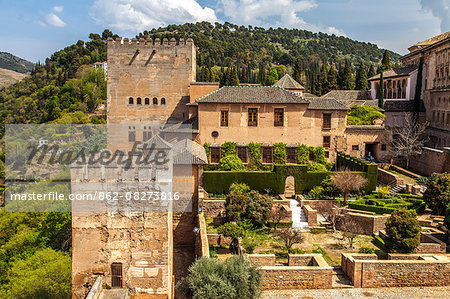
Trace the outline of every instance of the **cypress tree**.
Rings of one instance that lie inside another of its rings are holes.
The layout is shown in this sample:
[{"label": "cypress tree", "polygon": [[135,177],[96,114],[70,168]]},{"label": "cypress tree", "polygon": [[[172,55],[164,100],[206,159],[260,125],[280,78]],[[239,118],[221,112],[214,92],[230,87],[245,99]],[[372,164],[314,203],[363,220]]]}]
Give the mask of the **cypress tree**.
[{"label": "cypress tree", "polygon": [[390,56],[388,50],[385,50],[383,54],[383,56],[380,68],[380,72],[384,72],[384,71],[392,69],[392,64],[390,60]]},{"label": "cypress tree", "polygon": [[368,90],[369,88],[369,84],[368,82],[366,73],[366,69],[362,61],[361,62],[359,68],[356,75],[356,89],[359,90]]},{"label": "cypress tree", "polygon": [[301,81],[301,74],[302,72],[301,63],[300,59],[297,59],[293,67],[293,69],[292,78],[296,81],[300,83]]},{"label": "cypress tree", "polygon": [[373,64],[371,62],[367,76],[369,78],[370,78],[376,75],[376,72],[375,72]]},{"label": "cypress tree", "polygon": [[331,91],[332,90],[336,90],[338,89],[337,76],[336,70],[334,65],[331,65],[327,75],[327,92]]},{"label": "cypress tree", "polygon": [[420,106],[421,97],[422,89],[423,68],[424,60],[423,56],[421,56],[419,62],[418,73],[417,77],[415,94],[414,101],[414,123],[417,123],[419,118]]},{"label": "cypress tree", "polygon": [[354,89],[353,88],[353,77],[350,63],[348,59],[345,60],[345,65],[342,74],[342,84],[341,89],[348,90]]},{"label": "cypress tree", "polygon": [[230,80],[229,85],[232,86],[239,86],[239,80],[237,70],[236,68],[232,68],[232,70],[230,72]]},{"label": "cypress tree", "polygon": [[319,74],[318,82],[319,88],[319,95],[322,95],[328,92],[329,90],[328,91],[327,73],[325,64],[322,64]]},{"label": "cypress tree", "polygon": [[378,94],[378,107],[382,109],[384,109],[384,76],[382,72],[380,75],[379,96]]}]

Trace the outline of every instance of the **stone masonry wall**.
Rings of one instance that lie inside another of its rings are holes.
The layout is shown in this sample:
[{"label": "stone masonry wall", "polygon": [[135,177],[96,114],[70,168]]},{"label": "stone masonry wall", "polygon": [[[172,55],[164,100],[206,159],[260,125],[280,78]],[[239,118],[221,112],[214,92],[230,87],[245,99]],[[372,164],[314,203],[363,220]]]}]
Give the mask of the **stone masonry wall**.
[{"label": "stone masonry wall", "polygon": [[332,287],[332,268],[324,269],[317,267],[291,266],[265,266],[260,269],[262,276],[262,290],[274,290],[297,289],[324,289]]},{"label": "stone masonry wall", "polygon": [[410,168],[422,174],[426,175],[430,175],[435,172],[438,173],[446,172],[450,172],[450,150],[448,149],[440,150],[423,147],[421,155],[413,156],[410,161]]}]

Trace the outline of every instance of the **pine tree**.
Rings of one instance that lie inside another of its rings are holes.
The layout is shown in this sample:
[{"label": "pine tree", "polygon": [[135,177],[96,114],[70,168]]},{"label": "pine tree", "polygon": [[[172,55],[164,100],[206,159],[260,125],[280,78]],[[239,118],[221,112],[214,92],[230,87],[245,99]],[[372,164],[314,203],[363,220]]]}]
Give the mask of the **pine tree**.
[{"label": "pine tree", "polygon": [[293,69],[292,78],[296,81],[300,83],[301,81],[301,76],[302,70],[301,63],[300,59],[297,59],[293,67]]},{"label": "pine tree", "polygon": [[390,56],[388,50],[385,50],[383,54],[383,56],[380,68],[380,72],[383,72],[392,69],[392,64],[390,60]]},{"label": "pine tree", "polygon": [[353,76],[350,63],[348,59],[346,59],[344,68],[342,72],[341,84],[340,88],[344,90],[349,90],[353,89]]},{"label": "pine tree", "polygon": [[318,82],[319,88],[319,95],[322,95],[328,92],[329,91],[328,88],[327,76],[327,72],[325,64],[322,64],[319,74]]},{"label": "pine tree", "polygon": [[356,74],[356,89],[359,90],[368,90],[369,88],[369,84],[367,79],[366,70],[364,63],[361,60],[360,65]]},{"label": "pine tree", "polygon": [[373,64],[371,62],[367,76],[369,78],[370,78],[376,75],[376,72],[375,72]]},{"label": "pine tree", "polygon": [[382,109],[384,109],[384,76],[382,72],[380,75],[379,96],[378,94],[378,107]]},{"label": "pine tree", "polygon": [[328,92],[332,90],[336,90],[338,89],[337,76],[336,70],[334,65],[331,65],[327,75],[327,89],[326,87],[327,92]]}]

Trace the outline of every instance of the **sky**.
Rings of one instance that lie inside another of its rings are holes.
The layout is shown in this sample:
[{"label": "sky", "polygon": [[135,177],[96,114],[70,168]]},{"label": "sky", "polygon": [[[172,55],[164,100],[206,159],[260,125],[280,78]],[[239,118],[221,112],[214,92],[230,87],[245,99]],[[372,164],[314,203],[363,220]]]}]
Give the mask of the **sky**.
[{"label": "sky", "polygon": [[81,40],[88,40],[89,33],[100,33],[107,28],[120,36],[133,37],[140,32],[172,24],[182,24],[188,22],[206,21],[222,23],[226,21],[236,24],[248,26],[296,28],[345,36],[360,41],[370,42],[405,55],[409,46],[433,36],[450,30],[450,0],[284,0],[104,0],[61,0],[57,1],[19,0],[0,0],[0,51],[4,51],[34,62],[43,61],[54,52]]}]

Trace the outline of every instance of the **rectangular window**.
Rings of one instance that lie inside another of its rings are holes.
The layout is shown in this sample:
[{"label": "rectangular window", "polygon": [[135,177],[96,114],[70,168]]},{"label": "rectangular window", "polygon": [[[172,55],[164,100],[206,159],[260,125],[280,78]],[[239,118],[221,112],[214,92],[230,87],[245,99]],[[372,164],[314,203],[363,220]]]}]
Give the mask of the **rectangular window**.
[{"label": "rectangular window", "polygon": [[228,127],[228,111],[221,111],[221,126],[224,127]]},{"label": "rectangular window", "polygon": [[210,160],[211,163],[219,163],[220,161],[221,153],[220,153],[221,151],[219,147],[211,147],[210,150],[211,159]]},{"label": "rectangular window", "polygon": [[381,146],[381,150],[384,151],[388,150],[387,149],[387,145],[386,144],[382,144]]},{"label": "rectangular window", "polygon": [[128,141],[131,142],[135,142],[136,140],[136,132],[134,131],[129,131],[128,134]]},{"label": "rectangular window", "polygon": [[152,132],[150,131],[144,131],[143,134],[143,142],[150,140],[152,136]]},{"label": "rectangular window", "polygon": [[248,108],[248,126],[257,126],[258,110],[257,108]]},{"label": "rectangular window", "polygon": [[323,147],[325,148],[329,148],[330,146],[330,136],[323,136]]},{"label": "rectangular window", "polygon": [[359,150],[359,145],[352,145],[352,150],[357,151]]},{"label": "rectangular window", "polygon": [[287,148],[286,149],[287,159],[287,163],[297,164],[297,148],[293,147],[289,147]]},{"label": "rectangular window", "polygon": [[282,108],[275,108],[274,111],[274,126],[283,126],[284,124],[284,109]]},{"label": "rectangular window", "polygon": [[273,148],[271,147],[263,147],[262,150],[262,155],[263,163],[273,163]]},{"label": "rectangular window", "polygon": [[247,163],[248,153],[248,148],[246,147],[237,147],[237,154],[239,158],[240,158],[243,163]]},{"label": "rectangular window", "polygon": [[327,113],[324,113],[323,116],[323,129],[330,129],[331,127],[331,114]]}]

